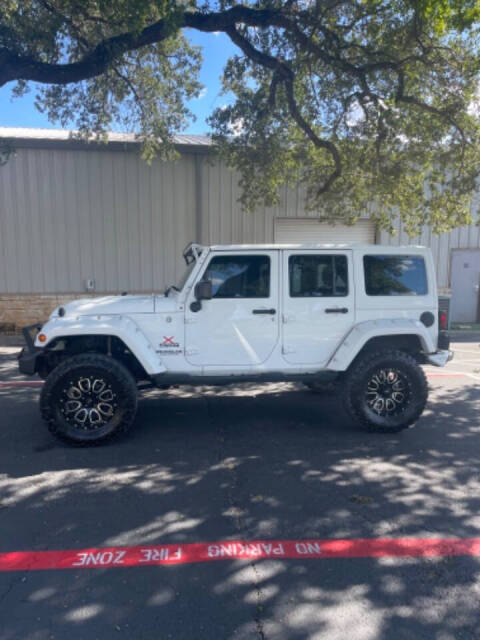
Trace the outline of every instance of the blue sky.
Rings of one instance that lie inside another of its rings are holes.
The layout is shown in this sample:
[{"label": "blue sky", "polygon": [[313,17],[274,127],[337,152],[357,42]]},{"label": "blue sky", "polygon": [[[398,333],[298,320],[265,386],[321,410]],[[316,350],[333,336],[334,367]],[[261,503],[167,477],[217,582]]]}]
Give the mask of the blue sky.
[{"label": "blue sky", "polygon": [[[225,60],[235,52],[236,48],[223,33],[209,34],[191,31],[186,34],[194,44],[204,46],[204,62],[200,77],[201,82],[205,87],[201,98],[191,101],[190,108],[197,117],[197,121],[191,124],[186,132],[198,134],[206,133],[208,129],[205,120],[214,108],[228,102],[228,96],[220,96],[221,89],[220,78]],[[33,84],[31,91],[22,98],[11,99],[11,90],[15,83],[0,88],[0,126],[23,127],[61,127],[57,124],[49,122],[46,116],[35,109],[34,104],[35,91]]]}]

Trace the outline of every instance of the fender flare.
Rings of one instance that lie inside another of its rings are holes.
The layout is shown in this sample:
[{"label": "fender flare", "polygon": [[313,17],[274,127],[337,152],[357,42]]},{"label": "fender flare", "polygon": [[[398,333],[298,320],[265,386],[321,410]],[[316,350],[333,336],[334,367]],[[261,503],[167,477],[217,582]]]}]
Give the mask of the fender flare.
[{"label": "fender flare", "polygon": [[376,337],[386,337],[396,335],[414,335],[419,338],[422,348],[425,353],[432,353],[437,350],[431,335],[426,328],[420,321],[404,318],[399,319],[382,319],[366,321],[354,325],[344,338],[331,357],[327,364],[327,368],[334,371],[345,371],[350,365],[354,359],[369,340]]},{"label": "fender flare", "polygon": [[84,316],[55,318],[51,319],[42,327],[41,332],[47,336],[47,342],[41,344],[36,337],[35,346],[44,349],[53,341],[58,339],[79,336],[107,335],[119,338],[138,360],[145,370],[147,374],[152,375],[165,372],[167,370],[161,358],[155,351],[154,347],[132,318],[128,316],[93,316]]}]

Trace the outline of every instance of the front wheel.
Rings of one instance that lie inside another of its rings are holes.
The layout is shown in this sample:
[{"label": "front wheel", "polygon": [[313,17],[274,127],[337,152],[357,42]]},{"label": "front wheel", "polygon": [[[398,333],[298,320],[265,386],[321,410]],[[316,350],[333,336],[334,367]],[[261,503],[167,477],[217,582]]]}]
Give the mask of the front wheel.
[{"label": "front wheel", "polygon": [[71,357],[63,362],[50,373],[42,389],[40,400],[41,413],[49,428],[58,437],[77,444],[93,444],[105,440],[126,429],[134,422],[137,405],[137,390],[135,381],[128,370],[120,362],[101,354],[89,353]]},{"label": "front wheel", "polygon": [[347,410],[353,418],[371,431],[393,433],[404,429],[416,422],[424,410],[428,395],[428,386],[424,372],[413,357],[402,351],[391,350],[379,352],[369,353],[358,359],[347,372],[345,384],[346,404]]}]

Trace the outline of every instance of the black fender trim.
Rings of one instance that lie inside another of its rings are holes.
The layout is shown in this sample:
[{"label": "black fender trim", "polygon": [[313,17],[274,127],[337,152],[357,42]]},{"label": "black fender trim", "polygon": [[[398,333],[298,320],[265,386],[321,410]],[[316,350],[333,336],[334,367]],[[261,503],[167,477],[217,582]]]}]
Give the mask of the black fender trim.
[{"label": "black fender trim", "polygon": [[23,348],[18,357],[18,367],[21,374],[32,376],[38,371],[38,359],[43,357],[42,349],[37,347],[33,347],[35,351],[31,352],[26,348]]},{"label": "black fender trim", "polygon": [[34,338],[32,335],[33,330],[39,331],[42,325],[38,323],[23,328],[22,332],[26,345],[22,350],[18,356],[18,365],[20,373],[31,376],[35,374],[38,370],[38,358],[43,356],[43,349],[34,345]]}]

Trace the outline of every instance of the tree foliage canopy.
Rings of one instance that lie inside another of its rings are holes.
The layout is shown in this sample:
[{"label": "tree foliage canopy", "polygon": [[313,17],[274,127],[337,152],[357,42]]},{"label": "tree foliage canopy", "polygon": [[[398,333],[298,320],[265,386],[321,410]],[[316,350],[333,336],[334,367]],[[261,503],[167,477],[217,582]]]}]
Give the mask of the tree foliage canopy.
[{"label": "tree foliage canopy", "polygon": [[281,184],[303,184],[309,207],[331,219],[352,222],[365,210],[384,228],[390,229],[392,216],[399,215],[412,235],[426,222],[439,232],[469,221],[469,209],[480,166],[480,131],[478,107],[479,35],[480,1],[474,0],[262,0],[240,3],[231,1],[109,0],[3,0],[0,10],[0,86],[15,81],[14,94],[22,95],[31,80],[43,85],[36,98],[37,107],[64,125],[73,120],[80,132],[100,134],[115,124],[139,133],[147,159],[157,152],[165,156],[172,151],[172,134],[185,127],[191,117],[186,104],[202,90],[198,80],[202,52],[188,42],[188,29],[225,33],[238,48],[238,54],[225,61],[223,86],[235,96],[232,103],[213,112],[210,121],[215,139],[230,165],[241,171],[242,201],[246,209],[276,202]]}]

